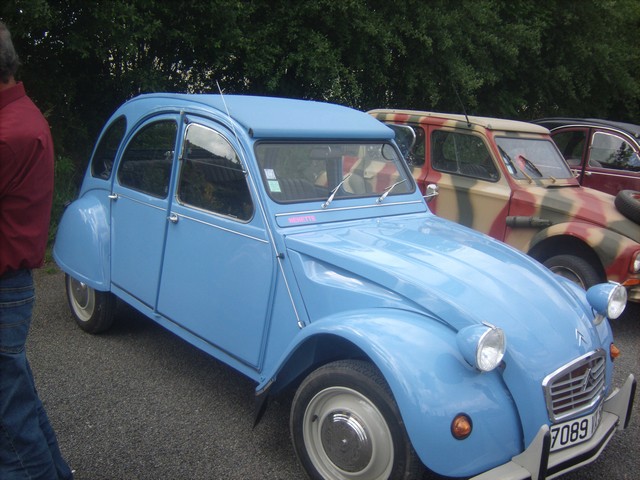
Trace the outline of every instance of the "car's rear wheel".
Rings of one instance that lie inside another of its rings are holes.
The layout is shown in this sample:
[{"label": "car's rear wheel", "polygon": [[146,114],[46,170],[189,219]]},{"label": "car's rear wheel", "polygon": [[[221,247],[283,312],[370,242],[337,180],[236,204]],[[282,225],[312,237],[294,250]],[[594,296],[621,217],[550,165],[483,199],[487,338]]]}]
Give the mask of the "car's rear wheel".
[{"label": "car's rear wheel", "polygon": [[585,290],[594,285],[603,281],[596,268],[583,258],[573,255],[564,254],[554,256],[544,261],[543,264],[552,271],[557,274],[572,281],[580,286]]},{"label": "car's rear wheel", "polygon": [[297,456],[311,479],[359,480],[418,479],[423,468],[407,437],[399,411],[388,386],[379,371],[371,363],[363,361],[345,360],[326,365],[311,373],[300,386],[293,401],[290,424],[293,443]]},{"label": "car's rear wheel", "polygon": [[67,297],[69,304],[77,324],[84,330],[90,333],[99,333],[105,331],[112,325],[115,313],[116,299],[110,292],[105,292],[97,291],[86,284],[66,274],[65,278]]}]

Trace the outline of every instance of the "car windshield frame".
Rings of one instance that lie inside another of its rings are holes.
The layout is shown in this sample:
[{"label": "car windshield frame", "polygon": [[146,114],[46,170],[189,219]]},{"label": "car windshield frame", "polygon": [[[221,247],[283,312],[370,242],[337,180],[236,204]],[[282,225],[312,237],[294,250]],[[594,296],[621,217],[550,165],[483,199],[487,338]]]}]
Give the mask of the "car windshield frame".
[{"label": "car windshield frame", "polygon": [[518,180],[542,180],[547,179],[554,180],[575,178],[566,161],[550,138],[513,137],[509,136],[496,136],[495,140],[500,152],[500,157],[512,177]]},{"label": "car windshield frame", "polygon": [[272,200],[280,204],[304,203],[321,201],[324,209],[335,200],[373,198],[380,204],[395,195],[410,194],[415,192],[416,186],[398,150],[393,143],[386,141],[327,141],[311,140],[309,141],[263,141],[256,143],[254,149],[264,189]]}]

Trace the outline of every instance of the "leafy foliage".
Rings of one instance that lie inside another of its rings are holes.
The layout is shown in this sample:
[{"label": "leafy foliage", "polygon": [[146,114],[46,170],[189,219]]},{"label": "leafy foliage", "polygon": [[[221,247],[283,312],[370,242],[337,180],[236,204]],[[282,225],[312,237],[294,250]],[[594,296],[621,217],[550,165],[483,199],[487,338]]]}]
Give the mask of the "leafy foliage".
[{"label": "leafy foliage", "polygon": [[157,91],[216,92],[218,82],[226,93],[264,94],[331,101],[359,108],[390,107],[459,112],[464,104],[468,113],[526,119],[549,115],[593,116],[636,122],[640,111],[640,53],[636,38],[640,25],[640,3],[635,0],[594,0],[558,2],[554,0],[462,0],[455,2],[443,0],[389,2],[382,0],[319,0],[313,1],[265,0],[5,0],[0,8],[0,18],[9,25],[24,65],[20,73],[29,93],[49,117],[59,153],[72,157],[79,169],[83,169],[97,134],[112,111],[123,101],[139,93]]}]

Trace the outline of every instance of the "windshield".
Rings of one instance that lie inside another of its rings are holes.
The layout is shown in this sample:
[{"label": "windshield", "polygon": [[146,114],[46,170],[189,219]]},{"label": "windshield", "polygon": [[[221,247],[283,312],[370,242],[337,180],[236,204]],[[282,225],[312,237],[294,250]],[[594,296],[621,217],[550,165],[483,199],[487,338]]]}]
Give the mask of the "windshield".
[{"label": "windshield", "polygon": [[264,142],[256,145],[256,154],[265,188],[272,199],[280,203],[304,202],[321,200],[325,208],[333,201],[346,198],[363,197],[375,197],[377,202],[389,201],[387,197],[413,192],[415,188],[413,180],[407,173],[400,158],[390,143],[268,143]]},{"label": "windshield", "polygon": [[545,139],[498,137],[496,142],[500,150],[501,157],[511,175],[517,179],[538,179],[542,178],[553,179],[567,179],[573,176],[563,157],[559,153],[550,139]]}]

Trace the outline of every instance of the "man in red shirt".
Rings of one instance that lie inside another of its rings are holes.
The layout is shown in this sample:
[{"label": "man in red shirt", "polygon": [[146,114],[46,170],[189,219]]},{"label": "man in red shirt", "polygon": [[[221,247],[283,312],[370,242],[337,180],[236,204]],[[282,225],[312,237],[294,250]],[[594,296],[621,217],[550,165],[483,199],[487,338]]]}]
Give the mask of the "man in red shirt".
[{"label": "man in red shirt", "polygon": [[19,64],[8,29],[0,21],[0,480],[24,479],[41,480],[72,479],[72,472],[60,453],[55,435],[35,388],[33,376],[26,356],[25,345],[31,321],[33,304],[35,299],[31,269],[42,266],[47,241],[53,190],[53,144],[48,124],[38,109],[26,95],[23,84],[15,81],[14,76]]}]

